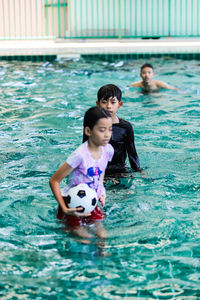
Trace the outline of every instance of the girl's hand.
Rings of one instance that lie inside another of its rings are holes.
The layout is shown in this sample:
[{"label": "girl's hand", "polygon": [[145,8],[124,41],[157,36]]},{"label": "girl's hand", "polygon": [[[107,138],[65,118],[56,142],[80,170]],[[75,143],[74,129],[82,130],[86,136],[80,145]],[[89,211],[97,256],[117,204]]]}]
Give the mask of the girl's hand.
[{"label": "girl's hand", "polygon": [[77,208],[69,208],[65,207],[67,208],[63,209],[63,212],[68,215],[71,215],[77,217],[87,217],[91,215],[91,213],[81,213],[82,209],[81,207]]},{"label": "girl's hand", "polygon": [[99,200],[103,208],[105,204],[106,195],[104,195],[100,197]]}]

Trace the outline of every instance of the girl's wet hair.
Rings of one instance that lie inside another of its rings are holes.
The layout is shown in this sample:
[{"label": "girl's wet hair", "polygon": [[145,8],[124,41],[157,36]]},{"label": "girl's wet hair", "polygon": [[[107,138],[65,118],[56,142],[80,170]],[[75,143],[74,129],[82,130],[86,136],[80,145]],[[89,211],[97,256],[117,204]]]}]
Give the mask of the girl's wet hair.
[{"label": "girl's wet hair", "polygon": [[115,85],[113,84],[109,84],[102,86],[99,90],[97,94],[97,98],[99,102],[102,99],[107,100],[111,97],[113,98],[115,97],[119,100],[117,101],[121,101],[122,95],[121,89]]},{"label": "girl's wet hair", "polygon": [[105,118],[111,118],[111,114],[109,112],[102,108],[95,106],[96,107],[91,107],[91,108],[87,110],[84,116],[84,120],[83,125],[84,129],[83,130],[83,141],[84,143],[87,139],[88,141],[88,137],[84,132],[85,127],[89,127],[92,131],[93,128],[97,123],[100,119]]}]

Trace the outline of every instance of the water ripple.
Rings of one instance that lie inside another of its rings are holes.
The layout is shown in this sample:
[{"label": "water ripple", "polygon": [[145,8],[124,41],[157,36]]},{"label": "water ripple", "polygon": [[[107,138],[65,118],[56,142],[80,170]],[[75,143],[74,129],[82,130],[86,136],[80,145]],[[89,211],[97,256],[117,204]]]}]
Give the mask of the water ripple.
[{"label": "water ripple", "polygon": [[[0,257],[0,299],[78,299],[165,299],[198,299],[199,295],[200,273],[199,274],[200,261],[199,238],[200,234],[199,211],[200,199],[199,170],[199,96],[198,92],[199,76],[198,61],[183,61],[170,58],[162,59],[151,58],[151,62],[156,68],[156,75],[159,79],[181,88],[185,92],[167,91],[151,95],[144,95],[129,87],[130,83],[139,79],[139,69],[145,60],[91,60],[86,58],[75,60],[67,60],[52,62],[0,62],[1,73],[0,136],[1,149],[0,156],[1,171],[0,188],[1,192],[0,245],[1,252]],[[56,218],[57,203],[50,191],[48,184],[49,178],[75,148],[80,144],[84,111],[96,103],[96,95],[98,88],[107,83],[114,83],[123,89],[123,104],[118,115],[130,121],[134,128],[136,148],[146,177],[134,172],[132,179],[124,177],[118,185],[113,184],[107,185],[107,201],[104,209],[106,218],[103,223],[108,233],[108,237],[105,251],[111,256],[99,257],[96,236],[89,245],[79,243]]]}]

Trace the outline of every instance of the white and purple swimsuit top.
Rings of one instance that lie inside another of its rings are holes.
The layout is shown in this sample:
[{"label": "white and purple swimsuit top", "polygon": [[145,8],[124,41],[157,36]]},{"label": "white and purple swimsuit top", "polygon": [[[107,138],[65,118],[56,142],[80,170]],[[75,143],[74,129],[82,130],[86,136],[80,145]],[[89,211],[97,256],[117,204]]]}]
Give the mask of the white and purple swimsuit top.
[{"label": "white and purple swimsuit top", "polygon": [[82,144],[73,152],[71,154],[65,162],[70,165],[74,170],[72,172],[69,176],[69,180],[68,184],[62,191],[62,196],[66,196],[68,191],[71,187],[75,186],[81,183],[86,183],[90,187],[96,191],[98,198],[105,194],[105,189],[102,183],[102,177],[105,170],[109,161],[111,161],[114,153],[113,147],[109,143],[105,146],[101,146],[102,152],[101,157],[97,160],[93,159],[91,155],[88,148],[88,141]]}]

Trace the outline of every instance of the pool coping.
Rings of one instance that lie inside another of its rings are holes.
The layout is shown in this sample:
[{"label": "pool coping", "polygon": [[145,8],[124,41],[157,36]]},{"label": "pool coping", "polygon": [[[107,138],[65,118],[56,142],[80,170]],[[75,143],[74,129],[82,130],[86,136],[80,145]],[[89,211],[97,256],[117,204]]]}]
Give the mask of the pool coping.
[{"label": "pool coping", "polygon": [[1,41],[0,44],[0,56],[17,56],[54,55],[58,58],[65,57],[79,57],[80,55],[118,54],[176,54],[187,53],[189,54],[200,53],[200,38],[190,38],[184,39],[176,38],[162,38],[160,39],[120,39],[122,40],[114,39],[97,39],[61,40],[29,40],[21,41],[23,40]]}]

